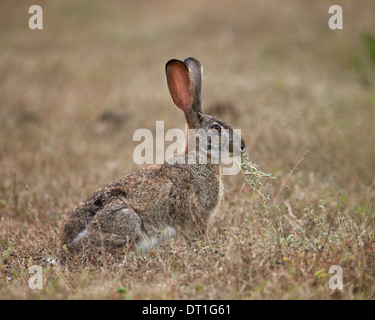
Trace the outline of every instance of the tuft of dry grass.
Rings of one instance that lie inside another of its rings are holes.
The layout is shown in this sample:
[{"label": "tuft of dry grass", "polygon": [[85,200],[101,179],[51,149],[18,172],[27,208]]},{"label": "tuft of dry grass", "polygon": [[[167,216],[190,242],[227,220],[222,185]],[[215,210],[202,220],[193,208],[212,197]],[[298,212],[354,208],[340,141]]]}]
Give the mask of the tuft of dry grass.
[{"label": "tuft of dry grass", "polygon": [[[375,75],[373,15],[375,4],[367,1],[342,1],[344,13],[344,29],[335,31],[328,29],[328,4],[324,1],[305,2],[291,0],[280,3],[276,1],[221,1],[213,6],[207,1],[192,0],[182,11],[179,4],[171,0],[154,3],[143,1],[113,1],[108,6],[97,0],[89,1],[74,0],[37,1],[44,8],[44,29],[32,31],[28,27],[28,3],[3,0],[0,13],[0,97],[0,299],[375,299],[375,222]],[[63,249],[60,245],[59,226],[77,203],[101,186],[138,168],[131,157],[136,143],[131,140],[134,130],[141,128],[155,129],[155,120],[165,120],[165,130],[184,127],[183,116],[171,102],[165,82],[164,63],[172,58],[184,59],[188,56],[198,57],[205,69],[203,88],[203,108],[230,121],[235,128],[241,128],[252,163],[260,163],[259,170],[277,175],[277,180],[264,179],[261,191],[266,200],[249,186],[242,175],[224,177],[226,191],[220,209],[210,222],[207,239],[195,241],[190,247],[180,238],[166,246],[153,249],[145,259],[127,251],[117,255],[103,254],[87,260],[78,259],[68,264],[60,264]],[[31,290],[28,284],[32,264],[43,267],[43,290]],[[329,267],[339,265],[343,271],[343,290],[329,289]]]}]

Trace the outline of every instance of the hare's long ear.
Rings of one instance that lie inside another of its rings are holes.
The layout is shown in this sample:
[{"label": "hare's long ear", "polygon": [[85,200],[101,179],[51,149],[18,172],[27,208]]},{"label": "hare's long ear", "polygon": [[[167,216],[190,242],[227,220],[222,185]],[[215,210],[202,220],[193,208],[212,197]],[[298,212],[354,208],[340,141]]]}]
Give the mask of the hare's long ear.
[{"label": "hare's long ear", "polygon": [[192,75],[194,86],[195,95],[195,99],[192,106],[194,111],[202,115],[201,102],[202,80],[202,67],[200,63],[197,59],[190,57],[186,59],[185,59],[184,63],[186,64],[189,69],[191,75]]},{"label": "hare's long ear", "polygon": [[184,113],[188,128],[194,128],[198,125],[196,124],[197,118],[195,113],[193,109],[193,105],[195,104],[195,92],[193,80],[188,68],[183,61],[173,59],[169,61],[166,65],[166,70],[167,82],[170,93],[173,101],[177,107],[181,109]]}]

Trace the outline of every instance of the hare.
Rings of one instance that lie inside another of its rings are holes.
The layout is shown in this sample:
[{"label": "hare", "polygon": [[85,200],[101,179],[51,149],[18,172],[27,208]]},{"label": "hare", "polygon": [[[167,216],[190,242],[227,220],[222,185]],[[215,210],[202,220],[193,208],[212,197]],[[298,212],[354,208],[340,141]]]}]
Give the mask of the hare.
[{"label": "hare", "polygon": [[[209,218],[219,206],[223,192],[223,188],[219,161],[222,153],[219,143],[225,142],[224,147],[232,155],[235,135],[231,126],[225,122],[214,117],[203,114],[201,107],[202,68],[200,62],[192,57],[183,61],[172,59],[166,65],[167,83],[172,99],[176,106],[184,112],[187,128],[187,132],[185,149],[181,154],[172,157],[160,165],[151,165],[119,179],[98,190],[78,205],[63,223],[61,233],[61,240],[72,255],[93,248],[101,248],[112,251],[128,247],[145,254],[152,247],[165,244],[171,239],[180,235],[189,241],[194,238],[200,238],[205,234]],[[195,144],[195,148],[189,148],[189,144],[199,140],[198,130],[208,133],[220,139],[212,139],[206,143]],[[246,149],[244,140],[240,139],[241,153]],[[204,155],[207,160],[205,164],[199,161]]]}]

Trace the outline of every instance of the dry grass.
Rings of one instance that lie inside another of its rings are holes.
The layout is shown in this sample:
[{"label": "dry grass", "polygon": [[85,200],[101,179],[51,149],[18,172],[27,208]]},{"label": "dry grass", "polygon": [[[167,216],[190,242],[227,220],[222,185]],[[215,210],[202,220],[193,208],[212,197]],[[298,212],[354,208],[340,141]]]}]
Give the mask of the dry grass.
[{"label": "dry grass", "polygon": [[[368,1],[341,1],[344,11],[344,30],[333,31],[328,28],[328,5],[326,1],[303,2],[299,1],[222,1],[214,6],[208,1],[192,1],[182,7],[177,1],[150,2],[146,1],[80,1],[74,0],[37,1],[44,8],[44,31],[28,30],[28,3],[2,0],[0,15],[0,178],[0,299],[7,299],[249,299],[375,299],[374,237],[375,199],[375,36],[373,21],[375,3]],[[277,174],[279,179],[266,181],[262,192],[270,196],[270,201],[261,200],[245,182],[243,176],[225,177],[225,198],[217,215],[211,222],[207,240],[195,242],[190,249],[180,239],[163,248],[154,249],[146,259],[127,253],[120,256],[103,255],[86,263],[76,261],[68,266],[53,265],[49,259],[60,259],[59,226],[72,207],[99,187],[137,168],[132,159],[134,131],[139,128],[154,128],[156,120],[165,120],[165,129],[184,126],[182,114],[172,105],[165,82],[164,63],[171,58],[182,58],[196,56],[205,67],[204,108],[241,128],[253,162],[261,163],[260,170]],[[332,264],[343,267],[344,289],[332,291],[328,286],[328,269]],[[28,268],[36,264],[44,267],[44,290],[30,290]],[[307,150],[308,152],[296,170],[289,174]]]}]

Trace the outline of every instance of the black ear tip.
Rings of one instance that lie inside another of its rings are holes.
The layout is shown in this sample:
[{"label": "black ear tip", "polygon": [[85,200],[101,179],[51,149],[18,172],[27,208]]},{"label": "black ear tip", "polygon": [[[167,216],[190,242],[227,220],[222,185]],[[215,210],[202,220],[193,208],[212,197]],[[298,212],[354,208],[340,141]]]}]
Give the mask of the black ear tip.
[{"label": "black ear tip", "polygon": [[168,65],[175,62],[183,62],[177,59],[171,59],[165,64]]},{"label": "black ear tip", "polygon": [[165,66],[165,70],[167,71],[168,67],[174,64],[176,65],[180,64],[178,65],[182,65],[186,68],[187,67],[185,63],[183,61],[176,59],[172,59],[168,61]]},{"label": "black ear tip", "polygon": [[193,65],[194,64],[200,68],[201,66],[200,62],[196,59],[192,57],[188,57],[183,61],[176,59],[172,59],[167,62],[165,68],[167,69],[169,65],[176,64],[183,64],[188,67]]}]

